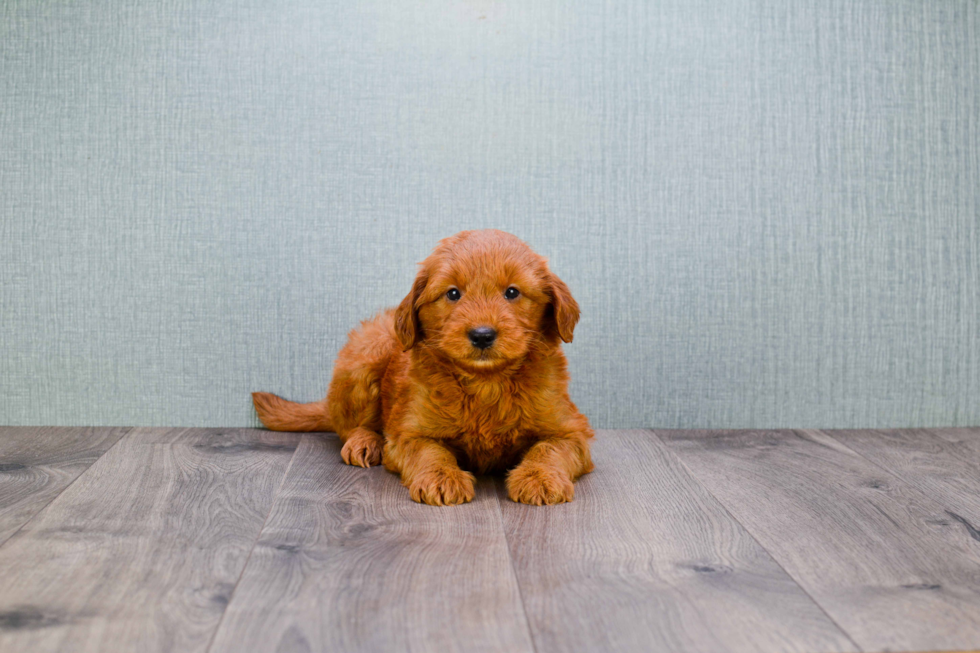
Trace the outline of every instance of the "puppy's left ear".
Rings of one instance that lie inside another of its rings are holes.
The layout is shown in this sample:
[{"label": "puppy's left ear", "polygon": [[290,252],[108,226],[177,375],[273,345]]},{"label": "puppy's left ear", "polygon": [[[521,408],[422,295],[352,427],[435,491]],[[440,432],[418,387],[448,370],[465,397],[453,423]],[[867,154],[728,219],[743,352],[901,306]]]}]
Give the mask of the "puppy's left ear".
[{"label": "puppy's left ear", "polygon": [[580,310],[576,301],[572,296],[566,284],[552,272],[548,272],[549,293],[551,297],[552,317],[559,336],[566,343],[572,342],[574,329],[580,317]]},{"label": "puppy's left ear", "polygon": [[418,301],[425,289],[428,279],[428,273],[425,269],[418,273],[413,285],[412,289],[396,309],[394,314],[395,320],[394,325],[397,338],[405,351],[411,349],[422,337],[422,331],[418,311]]}]

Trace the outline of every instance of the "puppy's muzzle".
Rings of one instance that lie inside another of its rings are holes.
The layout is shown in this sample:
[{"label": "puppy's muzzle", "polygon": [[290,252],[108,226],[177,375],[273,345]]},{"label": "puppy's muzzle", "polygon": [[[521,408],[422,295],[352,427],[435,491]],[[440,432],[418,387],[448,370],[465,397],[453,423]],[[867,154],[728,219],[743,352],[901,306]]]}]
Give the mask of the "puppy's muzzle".
[{"label": "puppy's muzzle", "polygon": [[497,336],[497,331],[490,327],[484,326],[469,330],[467,334],[472,345],[478,349],[484,350],[492,346]]}]

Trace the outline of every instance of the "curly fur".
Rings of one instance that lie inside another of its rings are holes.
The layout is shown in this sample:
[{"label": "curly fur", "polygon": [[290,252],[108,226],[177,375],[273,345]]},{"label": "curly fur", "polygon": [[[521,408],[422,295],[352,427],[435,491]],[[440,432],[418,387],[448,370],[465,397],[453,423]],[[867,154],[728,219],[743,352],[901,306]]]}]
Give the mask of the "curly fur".
[{"label": "curly fur", "polygon": [[[341,453],[344,463],[366,467],[383,462],[388,470],[399,474],[414,501],[445,506],[470,501],[474,495],[474,473],[509,470],[506,483],[510,499],[539,506],[573,500],[575,479],[593,469],[588,445],[594,431],[569,398],[567,365],[560,342],[571,342],[580,309],[566,286],[524,242],[502,231],[464,231],[441,241],[422,265],[410,291],[397,308],[386,310],[350,333],[348,342],[340,352],[325,400],[299,405],[268,393],[252,393],[254,404],[262,422],[271,430],[336,431],[344,444]],[[467,332],[484,325],[498,332],[492,347],[480,350],[471,343]],[[512,285],[521,292],[516,299],[507,299],[504,293]],[[449,288],[457,288],[462,296],[455,302],[446,297]]]}]

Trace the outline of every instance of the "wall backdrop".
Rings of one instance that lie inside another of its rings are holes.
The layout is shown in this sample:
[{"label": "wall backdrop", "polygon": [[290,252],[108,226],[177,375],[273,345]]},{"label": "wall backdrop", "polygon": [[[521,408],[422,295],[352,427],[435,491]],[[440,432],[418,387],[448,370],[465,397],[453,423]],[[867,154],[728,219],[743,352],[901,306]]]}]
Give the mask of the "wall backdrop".
[{"label": "wall backdrop", "polygon": [[663,1],[659,2],[253,0],[149,2],[11,0],[0,6],[0,424],[256,426],[249,391],[274,391],[297,401],[321,398],[348,329],[407,293],[416,267],[437,239],[465,228],[494,227],[514,232],[548,257],[582,304],[584,317],[570,346],[573,398],[599,427],[846,427],[980,424],[980,5],[974,0]]}]

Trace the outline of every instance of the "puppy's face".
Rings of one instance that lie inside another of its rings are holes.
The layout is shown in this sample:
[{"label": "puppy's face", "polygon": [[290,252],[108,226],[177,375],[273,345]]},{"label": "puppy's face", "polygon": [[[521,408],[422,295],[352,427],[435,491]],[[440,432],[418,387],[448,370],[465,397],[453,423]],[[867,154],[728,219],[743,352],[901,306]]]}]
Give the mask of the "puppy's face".
[{"label": "puppy's face", "polygon": [[410,293],[396,311],[396,329],[403,346],[407,349],[423,340],[465,369],[490,371],[526,355],[536,341],[560,338],[570,343],[579,312],[578,307],[564,283],[549,271],[545,260],[514,236],[493,230],[460,233],[442,241],[430,257],[426,259]]}]

